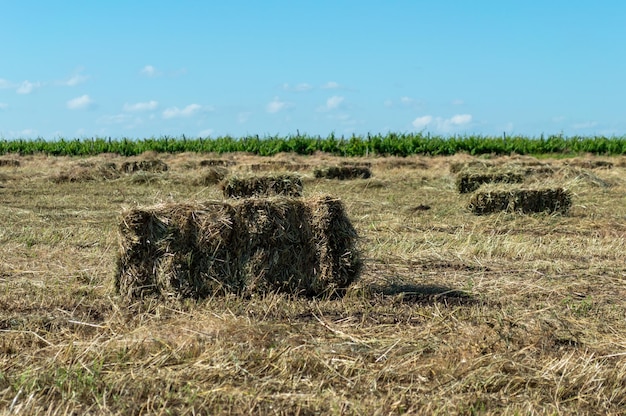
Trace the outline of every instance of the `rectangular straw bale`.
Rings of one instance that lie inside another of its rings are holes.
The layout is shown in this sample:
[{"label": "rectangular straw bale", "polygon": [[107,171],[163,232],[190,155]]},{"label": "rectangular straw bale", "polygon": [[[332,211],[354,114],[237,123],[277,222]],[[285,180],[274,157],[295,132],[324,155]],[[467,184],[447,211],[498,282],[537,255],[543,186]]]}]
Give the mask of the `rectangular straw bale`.
[{"label": "rectangular straw bale", "polygon": [[546,212],[551,213],[555,212],[564,213],[568,211],[572,204],[571,193],[563,188],[548,188],[534,189],[512,188],[507,189],[503,188],[494,188],[476,192],[472,197],[469,203],[469,208],[475,215],[482,215],[497,212],[510,212],[531,213]]},{"label": "rectangular straw bale", "polygon": [[371,177],[372,175],[371,169],[367,166],[349,165],[344,165],[340,166],[332,166],[316,169],[314,171],[315,178],[336,179],[340,180],[357,179],[366,179]]},{"label": "rectangular straw bale", "polygon": [[123,216],[120,226],[120,251],[115,282],[116,291],[129,300],[150,296],[184,298],[204,298],[213,294],[230,292],[241,294],[280,292],[309,296],[340,294],[358,277],[361,267],[360,255],[357,249],[357,235],[348,218],[340,201],[327,195],[307,200],[283,197],[247,199],[231,203],[221,202],[209,202],[201,204],[173,204],[127,211]]},{"label": "rectangular straw bale", "polygon": [[521,183],[524,179],[524,175],[516,172],[508,171],[501,171],[495,170],[491,171],[475,170],[466,170],[458,173],[456,180],[457,190],[461,193],[468,193],[473,192],[478,189],[481,185],[488,183]]},{"label": "rectangular straw bale", "polygon": [[219,291],[236,291],[241,288],[242,282],[235,260],[245,242],[237,231],[235,210],[229,204],[218,202],[209,202],[202,204],[167,204],[145,209],[133,209],[124,213],[120,225],[120,249],[115,284],[118,293],[128,299],[142,298],[146,295],[175,296],[197,298],[202,298]]},{"label": "rectangular straw bale", "polygon": [[284,175],[240,177],[232,176],[226,179],[221,185],[224,197],[239,198],[271,196],[281,195],[295,197],[301,197],[303,186],[300,176],[286,174]]}]

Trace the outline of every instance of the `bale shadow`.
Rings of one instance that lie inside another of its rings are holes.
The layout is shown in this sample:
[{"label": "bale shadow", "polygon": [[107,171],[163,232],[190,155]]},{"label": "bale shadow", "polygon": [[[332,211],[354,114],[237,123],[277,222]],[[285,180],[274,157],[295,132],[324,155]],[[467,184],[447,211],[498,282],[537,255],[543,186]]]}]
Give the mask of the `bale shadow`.
[{"label": "bale shadow", "polygon": [[411,303],[421,305],[431,305],[435,303],[442,303],[448,306],[468,306],[476,304],[480,301],[471,294],[465,291],[444,286],[428,284],[425,285],[415,284],[392,283],[387,285],[372,285],[370,288],[372,293],[388,297],[392,297],[398,299],[404,303]]}]

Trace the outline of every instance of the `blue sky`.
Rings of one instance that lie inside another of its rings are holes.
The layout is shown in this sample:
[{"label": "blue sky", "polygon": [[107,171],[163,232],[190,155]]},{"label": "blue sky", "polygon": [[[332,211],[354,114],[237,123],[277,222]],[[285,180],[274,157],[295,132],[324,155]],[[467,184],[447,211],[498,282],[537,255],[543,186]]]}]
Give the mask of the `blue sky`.
[{"label": "blue sky", "polygon": [[626,135],[626,1],[491,1],[367,1],[204,1],[45,1],[25,0],[0,2],[0,138],[158,137],[163,136],[286,135],[298,132],[321,136],[397,132],[429,132],[442,135],[465,134],[498,135],[503,134]]}]

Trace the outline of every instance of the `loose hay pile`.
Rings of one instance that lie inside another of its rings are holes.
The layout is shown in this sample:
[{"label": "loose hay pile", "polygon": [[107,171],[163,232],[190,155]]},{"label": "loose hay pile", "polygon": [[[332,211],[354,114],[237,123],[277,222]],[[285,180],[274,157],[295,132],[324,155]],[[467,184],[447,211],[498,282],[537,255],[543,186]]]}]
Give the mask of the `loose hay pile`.
[{"label": "loose hay pile", "polygon": [[342,202],[328,195],[306,200],[291,198],[255,198],[232,202],[211,202],[191,204],[172,204],[143,209],[134,209],[124,212],[120,226],[120,252],[115,280],[116,289],[127,301],[149,296],[201,299],[218,293],[235,293],[245,295],[255,293],[282,292],[307,296],[342,294],[349,285],[357,279],[361,268],[361,262],[357,247],[357,234],[346,214]]},{"label": "loose hay pile", "polygon": [[314,173],[315,178],[337,179],[341,180],[352,179],[366,179],[372,176],[371,170],[368,166],[354,165],[343,165],[341,166],[333,166],[316,169]]},{"label": "loose hay pile", "polygon": [[232,176],[225,180],[221,185],[224,196],[230,198],[242,198],[264,196],[274,196],[278,195],[296,197],[301,197],[303,188],[301,178],[297,175],[286,175],[240,177]]},{"label": "loose hay pile", "polygon": [[456,179],[456,183],[459,193],[468,193],[473,192],[478,189],[481,185],[488,183],[521,183],[524,179],[524,175],[516,172],[508,171],[500,171],[496,170],[492,171],[472,170],[466,170],[459,173]]},{"label": "loose hay pile", "polygon": [[497,212],[509,212],[532,213],[544,212],[553,213],[566,213],[571,206],[572,202],[571,193],[563,188],[540,188],[536,189],[512,188],[502,188],[494,187],[478,191],[472,195],[468,207],[475,215],[482,215]]}]

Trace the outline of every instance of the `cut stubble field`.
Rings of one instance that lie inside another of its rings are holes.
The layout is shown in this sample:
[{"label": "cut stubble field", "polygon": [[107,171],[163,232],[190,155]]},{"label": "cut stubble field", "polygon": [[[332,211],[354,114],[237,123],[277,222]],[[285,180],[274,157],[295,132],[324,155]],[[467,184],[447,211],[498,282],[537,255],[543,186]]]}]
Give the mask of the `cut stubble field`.
[{"label": "cut stubble field", "polygon": [[[623,414],[626,404],[626,157],[549,159],[514,156],[477,159],[471,156],[345,159],[322,154],[303,156],[288,154],[265,157],[237,154],[216,155],[151,153],[132,158],[110,155],[82,158],[3,155],[0,171],[0,414]],[[147,300],[130,303],[115,292],[114,283],[119,247],[119,224],[123,209],[172,202],[223,200],[217,177],[263,171],[299,172],[305,197],[328,193],[341,199],[358,234],[363,263],[362,276],[342,298],[307,298],[278,293],[245,296],[219,294],[202,300]],[[527,168],[523,184],[563,187],[571,192],[572,206],[566,214],[524,214],[505,212],[475,216],[467,207],[472,194],[459,194],[455,182],[457,167],[479,163],[494,168]],[[339,166],[348,162],[371,168],[372,177],[347,180],[316,178],[314,169],[324,166]],[[117,169],[129,161],[146,170]]]}]

